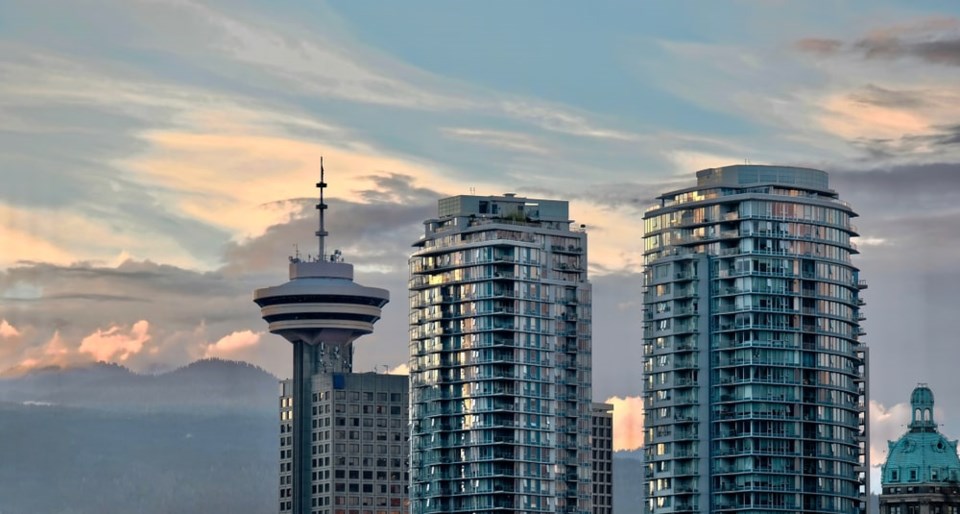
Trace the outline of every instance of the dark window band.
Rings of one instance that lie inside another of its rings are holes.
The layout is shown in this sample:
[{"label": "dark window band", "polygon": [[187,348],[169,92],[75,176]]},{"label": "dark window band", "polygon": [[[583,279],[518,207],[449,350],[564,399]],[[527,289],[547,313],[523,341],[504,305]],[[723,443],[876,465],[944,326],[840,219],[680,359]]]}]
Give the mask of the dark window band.
[{"label": "dark window band", "polygon": [[261,307],[282,304],[311,303],[334,303],[345,304],[368,305],[381,307],[388,302],[383,299],[372,297],[340,295],[290,295],[288,296],[279,296],[262,298],[255,301]]},{"label": "dark window band", "polygon": [[264,320],[270,323],[277,321],[300,320],[331,320],[358,321],[372,323],[379,319],[379,316],[361,314],[347,313],[284,313],[264,317]]}]

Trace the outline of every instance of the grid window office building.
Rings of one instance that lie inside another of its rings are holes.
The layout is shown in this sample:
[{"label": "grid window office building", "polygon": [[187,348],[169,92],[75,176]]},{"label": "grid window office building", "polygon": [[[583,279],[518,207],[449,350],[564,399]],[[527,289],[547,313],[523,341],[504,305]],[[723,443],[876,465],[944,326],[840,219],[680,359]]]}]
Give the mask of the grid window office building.
[{"label": "grid window office building", "polygon": [[[408,420],[408,376],[371,373],[328,373],[313,375],[310,414],[310,441],[309,512],[320,514],[405,514],[409,513],[408,490],[409,437]],[[282,381],[280,439],[280,490],[281,512],[291,511],[289,501],[293,494],[293,422],[294,380]]]},{"label": "grid window office building", "polygon": [[646,512],[765,512],[854,513],[865,509],[869,463],[866,450],[867,351],[861,341],[861,290],[865,287],[850,259],[858,251],[850,239],[858,233],[849,220],[856,215],[830,188],[825,171],[789,167],[740,165],[698,171],[696,186],[667,193],[645,215],[644,367]]},{"label": "grid window office building", "polygon": [[557,512],[587,514],[592,512],[591,411],[591,288],[587,278],[586,233],[570,229],[567,201],[526,199],[509,194],[502,196],[458,196],[439,200],[439,217],[425,221],[426,230],[410,260],[411,343],[410,347],[411,415],[411,513]]},{"label": "grid window office building", "polygon": [[593,458],[593,514],[612,514],[613,510],[613,405],[605,403],[593,403],[592,432]]}]

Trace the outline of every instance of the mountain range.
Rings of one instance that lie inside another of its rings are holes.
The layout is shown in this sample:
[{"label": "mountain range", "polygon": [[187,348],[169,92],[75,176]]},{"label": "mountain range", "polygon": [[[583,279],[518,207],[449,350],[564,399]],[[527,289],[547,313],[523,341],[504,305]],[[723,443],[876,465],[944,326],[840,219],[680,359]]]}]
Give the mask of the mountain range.
[{"label": "mountain range", "polygon": [[[149,514],[185,512],[249,514],[277,512],[278,378],[258,367],[242,362],[206,359],[166,373],[153,375],[135,373],[121,365],[101,363],[71,368],[50,367],[8,374],[0,378],[0,514],[29,512],[59,514],[130,512]],[[616,452],[615,457],[615,512],[637,512],[641,502],[642,452]]]},{"label": "mountain range", "polygon": [[[78,514],[126,513],[161,514],[188,512],[247,514],[277,512],[278,420],[278,378],[258,367],[242,362],[208,359],[163,374],[144,375],[115,364],[102,363],[78,368],[44,368],[0,379],[0,514],[23,513]],[[621,514],[642,512],[643,490],[643,451],[635,450],[614,452],[614,513]]]},{"label": "mountain range", "polygon": [[26,404],[94,408],[112,411],[155,412],[195,412],[226,411],[271,414],[277,412],[278,378],[258,367],[243,362],[214,359],[204,359],[163,374],[138,374],[120,365],[100,362],[86,366],[68,368],[50,367],[37,369],[16,376],[0,378],[0,401]]}]

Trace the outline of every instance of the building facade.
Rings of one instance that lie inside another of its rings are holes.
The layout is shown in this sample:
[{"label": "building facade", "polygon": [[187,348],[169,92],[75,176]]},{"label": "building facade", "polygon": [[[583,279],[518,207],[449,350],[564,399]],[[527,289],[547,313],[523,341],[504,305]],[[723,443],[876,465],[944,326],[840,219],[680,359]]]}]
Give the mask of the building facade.
[{"label": "building facade", "polygon": [[[409,512],[407,495],[409,475],[408,376],[371,373],[321,373],[312,377],[311,418],[310,511],[320,514],[405,514]],[[285,502],[292,493],[294,388],[293,380],[282,381],[280,437],[280,501]],[[281,508],[282,513],[291,509]]]},{"label": "building facade", "polygon": [[950,440],[940,433],[934,417],[934,396],[929,387],[920,384],[913,391],[911,397],[911,422],[906,433],[898,441],[889,441],[889,455],[882,467],[880,505],[880,514],[960,514],[960,460],[957,453],[958,440]]},{"label": "building facade", "polygon": [[605,403],[593,403],[592,429],[593,493],[593,514],[612,514],[613,510],[613,405]]},{"label": "building facade", "polygon": [[858,231],[849,221],[857,214],[830,189],[825,171],[788,167],[741,165],[698,171],[696,186],[662,194],[657,205],[644,215],[645,274],[643,350],[646,512],[757,512],[851,513],[865,510],[868,485],[867,417],[867,352],[860,338],[864,284],[850,258],[858,251],[850,240]]},{"label": "building facade", "polygon": [[285,399],[281,399],[281,417],[282,437],[279,512],[298,514],[329,514],[334,506],[318,505],[314,478],[318,470],[313,466],[318,457],[314,394],[329,391],[315,389],[319,374],[328,378],[352,373],[354,339],[372,332],[374,323],[380,318],[382,307],[390,300],[387,290],[361,286],[353,281],[353,266],[341,260],[339,252],[326,254],[325,245],[324,213],[327,207],[322,197],[325,185],[321,164],[320,198],[317,208],[319,213],[318,252],[314,258],[290,257],[288,282],[278,286],[256,289],[253,301],[258,305],[271,333],[278,334],[293,345],[293,379],[284,386]]},{"label": "building facade", "polygon": [[425,221],[425,234],[416,244],[410,261],[411,501],[411,513],[469,513],[511,512],[588,514],[592,513],[591,382],[591,289],[587,277],[587,240],[583,230],[571,230],[567,202],[505,196],[458,196],[439,200],[439,217]]}]

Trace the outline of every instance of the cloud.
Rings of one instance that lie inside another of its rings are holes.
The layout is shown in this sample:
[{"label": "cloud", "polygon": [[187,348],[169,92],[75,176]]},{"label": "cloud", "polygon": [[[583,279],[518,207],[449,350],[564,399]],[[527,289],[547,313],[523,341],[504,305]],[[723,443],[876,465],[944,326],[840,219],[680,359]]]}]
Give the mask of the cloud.
[{"label": "cloud", "polygon": [[863,103],[858,97],[851,98],[846,94],[826,100],[822,105],[822,113],[819,120],[822,127],[828,132],[850,140],[865,138],[882,139],[898,138],[906,134],[924,132],[929,125],[929,120],[917,112],[884,105]]},{"label": "cloud", "polygon": [[397,375],[410,375],[410,369],[407,363],[402,363],[390,368],[387,372],[388,374]]},{"label": "cloud", "polygon": [[916,59],[926,63],[947,66],[960,66],[960,19],[944,17],[932,17],[909,21],[905,23],[878,28],[855,40],[847,42],[838,39],[822,38],[804,38],[794,42],[794,48],[802,52],[823,57],[833,57],[846,53],[868,60],[890,61],[908,58]]},{"label": "cloud", "polygon": [[489,146],[508,150],[538,154],[545,154],[549,151],[540,141],[526,133],[485,129],[481,129],[458,127],[441,128],[442,133],[448,137],[477,143]]},{"label": "cloud", "polygon": [[960,66],[960,19],[949,17],[931,17],[913,20],[872,30],[865,35],[851,42],[845,42],[839,39],[825,38],[804,38],[796,41],[793,46],[799,51],[824,57],[831,57],[847,52],[868,60],[893,60],[905,58],[913,58],[929,63],[950,66]]},{"label": "cloud", "polygon": [[[913,214],[934,215],[952,210],[960,199],[960,162],[938,162],[926,164],[896,164],[865,169],[844,168],[832,170],[830,174],[831,187],[842,193],[844,199],[850,202],[857,210],[875,212],[876,217],[859,220],[862,224],[877,221],[888,222],[908,218]],[[896,207],[895,211],[884,211],[883,206]]]},{"label": "cloud", "polygon": [[[24,263],[0,272],[0,297],[7,298],[0,303],[0,319],[16,313],[17,327],[23,334],[20,347],[16,352],[0,354],[0,370],[16,365],[29,358],[45,362],[60,354],[55,364],[100,360],[120,362],[138,371],[151,371],[155,365],[174,367],[185,364],[202,355],[201,345],[235,331],[243,329],[257,321],[256,308],[250,300],[253,284],[238,277],[228,280],[218,273],[201,273],[145,261],[128,260],[118,266],[88,263],[76,263],[66,266],[47,263]],[[197,333],[197,326],[205,326],[205,332]]]},{"label": "cloud", "polygon": [[860,236],[862,237],[857,238],[856,242],[860,247],[875,246],[884,246],[890,244],[890,243],[887,239],[874,237],[864,237]]},{"label": "cloud", "polygon": [[871,400],[869,410],[871,439],[869,443],[869,448],[871,468],[871,481],[873,492],[880,492],[881,468],[888,456],[888,441],[897,441],[907,430],[906,426],[910,420],[910,405],[906,403],[897,403],[888,408],[879,402]]},{"label": "cloud", "polygon": [[615,397],[607,398],[605,402],[613,405],[613,429],[614,439],[613,446],[614,450],[633,450],[639,448],[643,445],[643,400],[640,396]]},{"label": "cloud", "polygon": [[[9,206],[0,202],[0,219],[4,220],[0,227],[0,240],[4,241],[4,248],[0,255],[0,268],[13,265],[20,261],[37,260],[66,264],[73,262],[76,254],[68,248],[89,248],[92,240],[102,240],[98,236],[109,236],[98,229],[96,225],[78,217],[42,208],[21,208]],[[58,219],[61,223],[40,223],[39,219]]]},{"label": "cloud", "polygon": [[524,120],[531,122],[545,130],[582,137],[620,141],[636,141],[642,139],[639,135],[613,129],[604,128],[593,124],[584,117],[563,109],[525,101],[504,101],[501,105],[502,110],[509,115]]},{"label": "cloud", "polygon": [[861,53],[866,59],[896,59],[906,57],[913,57],[930,63],[954,66],[960,66],[960,22],[955,18],[929,18],[875,30],[852,45],[853,49]]},{"label": "cloud", "polygon": [[15,338],[20,336],[21,332],[17,329],[5,319],[1,319],[0,322],[0,338],[9,339]]},{"label": "cloud", "polygon": [[852,139],[851,144],[864,150],[872,157],[893,161],[900,157],[917,158],[927,156],[937,158],[954,155],[960,147],[960,125],[952,126],[936,126],[923,133],[915,134],[905,134],[898,137],[876,138],[863,137]]},{"label": "cloud", "polygon": [[64,367],[82,366],[99,361],[127,364],[130,359],[147,350],[144,345],[151,340],[149,323],[142,319],[131,326],[112,325],[104,329],[98,328],[93,332],[81,338],[66,336],[59,330],[54,330],[47,340],[36,340],[44,331],[29,326],[32,336],[30,340],[23,338],[14,345],[14,351],[0,351],[0,372],[7,376],[13,376],[28,372],[34,369],[51,366]]},{"label": "cloud", "polygon": [[832,55],[838,52],[843,45],[842,41],[836,39],[814,38],[804,38],[794,42],[794,47],[800,51],[810,53],[822,55]]},{"label": "cloud", "polygon": [[125,362],[133,355],[141,351],[144,345],[150,338],[149,332],[150,324],[145,320],[138,320],[128,331],[124,331],[120,326],[113,326],[105,330],[99,330],[83,339],[78,349],[81,352],[91,354],[96,361],[115,362]]},{"label": "cloud", "polygon": [[382,204],[413,205],[432,206],[443,194],[433,189],[416,185],[417,179],[413,176],[401,173],[386,172],[378,175],[367,175],[360,178],[372,183],[372,188],[359,189],[353,192],[367,203]]},{"label": "cloud", "polygon": [[887,88],[872,84],[868,84],[859,90],[850,94],[851,99],[863,104],[891,108],[919,108],[929,105],[929,99],[937,93],[935,91],[927,90],[907,90]]},{"label": "cloud", "polygon": [[[0,94],[16,121],[15,134],[0,145],[0,164],[13,171],[0,195],[0,238],[17,243],[0,257],[0,266],[9,266],[20,260],[42,260],[68,265],[78,254],[81,259],[108,260],[124,252],[186,267],[212,269],[222,243],[260,235],[267,227],[289,220],[296,207],[283,201],[311,191],[320,154],[327,157],[338,192],[363,188],[358,178],[387,170],[441,185],[456,183],[441,165],[419,163],[381,151],[328,119],[321,119],[278,101],[161,78],[144,79],[163,75],[121,72],[98,61],[90,62],[32,49],[15,57],[0,58],[0,73],[5,77]],[[37,188],[38,180],[58,184],[58,188]],[[329,68],[310,66],[312,73],[331,73]],[[186,3],[182,9],[207,9]],[[84,137],[62,136],[79,130]],[[57,225],[38,220],[58,219]]]},{"label": "cloud", "polygon": [[865,152],[870,161],[903,162],[924,162],[960,159],[960,125],[955,121],[960,114],[960,96],[954,88],[932,85],[928,87],[894,88],[869,84],[852,91],[842,90],[816,101],[815,120],[826,132],[844,139],[852,146]]},{"label": "cloud", "polygon": [[[290,376],[290,345],[280,337],[263,335],[264,325],[250,296],[255,288],[286,282],[287,261],[294,243],[303,242],[304,254],[315,245],[316,216],[315,199],[299,198],[289,200],[290,219],[267,228],[261,235],[230,243],[221,248],[221,268],[203,272],[128,258],[119,263],[76,262],[66,265],[25,261],[0,272],[0,319],[5,319],[22,334],[15,344],[0,345],[0,370],[25,363],[70,363],[98,359],[118,361],[137,371],[163,371],[208,355],[250,361],[280,376]],[[405,256],[419,235],[422,220],[434,215],[437,192],[419,185],[411,176],[393,173],[365,175],[354,182],[357,188],[344,195],[363,199],[366,203],[333,199],[329,213],[330,247],[342,249],[349,262],[355,264],[358,283],[391,289],[395,301],[387,306],[375,333],[358,340],[357,369],[370,369],[373,365],[406,359],[406,344],[399,344],[395,334],[406,334],[405,302],[407,273]],[[92,309],[100,315],[89,316]]]},{"label": "cloud", "polygon": [[243,330],[230,333],[217,341],[208,345],[205,352],[204,357],[209,358],[216,357],[230,359],[232,354],[238,350],[244,349],[255,345],[259,343],[262,333],[254,332],[250,330]]},{"label": "cloud", "polygon": [[[25,7],[21,23],[37,25],[37,40],[49,39],[74,44],[72,49],[83,60],[93,61],[104,58],[129,59],[129,55],[111,49],[108,42],[123,39],[127,47],[162,55],[174,61],[179,69],[196,71],[177,78],[184,82],[207,80],[234,82],[233,88],[267,92],[274,96],[301,94],[352,102],[412,108],[433,108],[463,104],[455,95],[449,95],[428,84],[438,80],[429,74],[356,44],[338,28],[342,23],[333,10],[318,6],[279,23],[274,13],[255,12],[255,6],[232,5],[229,9],[187,0],[172,2],[128,2],[108,0],[94,0],[90,9],[72,14],[70,29],[54,31],[36,22],[37,12]],[[94,13],[111,11],[111,23],[106,23]],[[158,65],[162,72],[176,76]],[[322,22],[323,30],[315,29]],[[175,31],[178,37],[168,36]]]},{"label": "cloud", "polygon": [[721,155],[704,152],[682,150],[669,153],[669,159],[676,163],[675,170],[675,174],[688,180],[692,172],[731,164],[743,161],[739,158],[728,155]]},{"label": "cloud", "polygon": [[[213,343],[208,344],[203,348],[201,356],[205,358],[216,358],[243,361],[255,364],[280,377],[290,377],[292,372],[292,345],[282,337],[255,330],[240,330],[229,333]],[[208,332],[204,328],[200,328],[197,335],[203,337]]]}]

